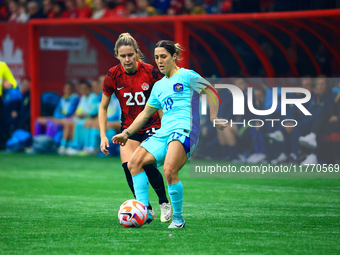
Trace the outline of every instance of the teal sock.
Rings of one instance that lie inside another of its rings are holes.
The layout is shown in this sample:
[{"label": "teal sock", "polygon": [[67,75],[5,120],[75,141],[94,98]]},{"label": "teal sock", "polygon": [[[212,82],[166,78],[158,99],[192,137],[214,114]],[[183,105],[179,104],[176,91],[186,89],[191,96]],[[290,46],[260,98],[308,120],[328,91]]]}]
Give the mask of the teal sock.
[{"label": "teal sock", "polygon": [[65,147],[66,149],[67,144],[67,140],[63,139],[62,138],[60,145],[60,147]]},{"label": "teal sock", "polygon": [[149,206],[149,189],[148,180],[147,176],[145,172],[142,172],[138,174],[133,176],[132,175],[133,184],[135,192],[136,199],[144,204],[146,207]]},{"label": "teal sock", "polygon": [[83,130],[84,134],[84,148],[86,148],[90,147],[90,128],[86,127],[84,127],[84,132]]},{"label": "teal sock", "polygon": [[177,216],[182,216],[183,212],[183,186],[180,180],[178,183],[172,184],[168,184],[168,190],[173,208],[173,214]]}]

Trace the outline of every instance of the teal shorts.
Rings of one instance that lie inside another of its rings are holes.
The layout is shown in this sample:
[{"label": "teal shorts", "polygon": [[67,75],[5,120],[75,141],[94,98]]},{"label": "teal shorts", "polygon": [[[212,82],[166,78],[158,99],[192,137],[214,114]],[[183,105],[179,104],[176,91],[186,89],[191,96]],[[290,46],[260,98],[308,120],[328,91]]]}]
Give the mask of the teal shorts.
[{"label": "teal shorts", "polygon": [[169,143],[177,140],[181,142],[183,146],[188,158],[190,158],[191,153],[193,152],[196,146],[196,144],[188,137],[182,134],[177,132],[173,132],[168,136],[158,136],[157,133],[151,137],[148,138],[142,142],[140,146],[141,146],[154,156],[157,162],[157,167],[161,166],[165,163],[164,162],[166,156]]}]

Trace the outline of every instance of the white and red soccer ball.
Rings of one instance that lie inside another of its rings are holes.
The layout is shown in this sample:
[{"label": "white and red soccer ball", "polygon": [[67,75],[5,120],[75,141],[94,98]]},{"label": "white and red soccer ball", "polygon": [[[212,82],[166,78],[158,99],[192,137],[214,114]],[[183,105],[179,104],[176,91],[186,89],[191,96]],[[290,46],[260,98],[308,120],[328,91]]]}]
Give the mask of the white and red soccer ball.
[{"label": "white and red soccer ball", "polygon": [[120,207],[118,213],[118,217],[120,224],[127,228],[139,228],[144,225],[148,217],[148,213],[147,208],[144,204],[136,200],[131,199],[124,202]]}]

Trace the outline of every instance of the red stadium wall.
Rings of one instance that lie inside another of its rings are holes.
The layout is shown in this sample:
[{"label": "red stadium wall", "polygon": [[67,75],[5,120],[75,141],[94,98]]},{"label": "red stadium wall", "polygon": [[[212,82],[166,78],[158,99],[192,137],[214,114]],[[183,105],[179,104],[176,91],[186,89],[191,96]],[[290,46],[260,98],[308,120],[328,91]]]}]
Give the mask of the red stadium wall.
[{"label": "red stadium wall", "polygon": [[21,79],[26,76],[30,76],[29,62],[28,33],[28,24],[12,24],[0,23],[0,60],[7,63],[16,79]]},{"label": "red stadium wall", "polygon": [[[231,77],[242,75],[249,77],[297,77],[307,75],[315,76],[322,73],[331,76],[340,75],[340,10],[315,11],[216,15],[176,16],[159,16],[144,18],[122,18],[115,20],[94,20],[90,19],[76,20],[65,19],[45,20],[33,20],[26,24],[1,24],[0,29],[5,32],[0,35],[1,44],[9,37],[13,42],[13,52],[17,49],[22,52],[22,62],[10,64],[11,68],[15,70],[16,77],[20,78],[29,74],[32,80],[31,97],[31,115],[33,121],[40,113],[40,95],[46,91],[54,91],[60,93],[64,82],[69,79],[95,79],[101,74],[105,74],[110,67],[118,63],[114,56],[113,47],[120,33],[129,32],[136,38],[145,57],[145,61],[154,64],[153,55],[153,50],[155,43],[162,39],[169,39],[180,43],[185,49],[181,66],[193,69],[205,77]],[[65,45],[59,49],[48,47],[48,42],[57,38],[67,39]],[[66,44],[74,38],[82,42],[81,49],[70,49]]]}]

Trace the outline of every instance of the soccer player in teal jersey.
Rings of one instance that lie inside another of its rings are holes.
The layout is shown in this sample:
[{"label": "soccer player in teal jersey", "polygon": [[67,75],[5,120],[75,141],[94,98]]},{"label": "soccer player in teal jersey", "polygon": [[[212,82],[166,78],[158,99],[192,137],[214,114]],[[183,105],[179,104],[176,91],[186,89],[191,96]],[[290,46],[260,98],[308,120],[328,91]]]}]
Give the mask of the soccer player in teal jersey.
[{"label": "soccer player in teal jersey", "polygon": [[[142,169],[144,165],[157,162],[158,165],[164,164],[164,173],[168,186],[168,191],[171,199],[173,210],[173,221],[168,228],[182,228],[186,225],[183,216],[183,186],[178,176],[178,172],[186,162],[198,141],[199,129],[199,114],[198,110],[199,98],[199,93],[204,91],[213,96],[208,98],[211,120],[217,119],[218,104],[215,104],[216,98],[215,91],[200,75],[193,71],[178,67],[176,63],[180,55],[181,49],[180,45],[170,41],[161,41],[156,44],[154,55],[156,62],[161,73],[165,74],[165,77],[155,83],[145,108],[137,117],[131,125],[120,134],[113,137],[112,141],[123,146],[129,137],[139,130],[158,109],[163,109],[163,116],[161,122],[161,128],[157,131],[155,135],[149,138],[142,143],[133,154],[128,163],[128,167],[132,176],[137,200],[141,201],[143,204],[148,205],[148,179],[145,173]],[[223,130],[226,125],[216,125],[216,128]]]}]

